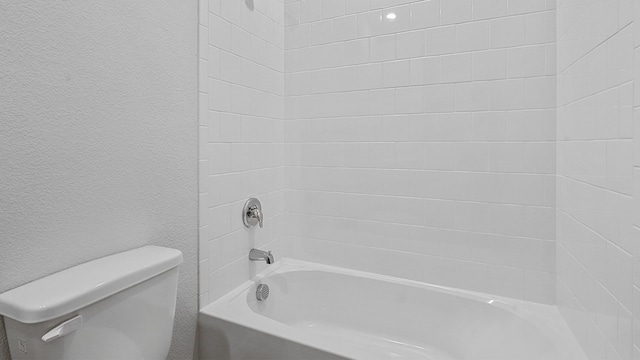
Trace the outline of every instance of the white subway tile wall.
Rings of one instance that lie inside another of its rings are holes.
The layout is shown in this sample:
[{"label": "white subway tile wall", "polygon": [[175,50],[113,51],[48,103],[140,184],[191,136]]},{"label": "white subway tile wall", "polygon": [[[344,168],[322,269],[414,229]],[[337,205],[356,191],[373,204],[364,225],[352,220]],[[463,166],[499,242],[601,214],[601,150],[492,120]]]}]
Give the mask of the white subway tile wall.
[{"label": "white subway tile wall", "polygon": [[[555,303],[556,243],[556,2],[547,0],[286,0],[285,5],[285,110],[284,135],[287,251],[292,257],[547,303]],[[621,186],[626,182],[618,177],[610,180]]]},{"label": "white subway tile wall", "polygon": [[[547,303],[556,302],[590,359],[640,359],[640,100],[640,1],[626,0],[201,0],[199,33],[200,173],[200,307],[206,306],[265,267],[247,261],[246,254],[252,246],[274,249],[277,257],[287,256]],[[258,195],[264,203],[267,227],[256,231],[244,229],[239,211],[246,198]]]},{"label": "white subway tile wall", "polygon": [[[640,106],[640,102],[634,100],[634,29],[638,24],[633,25],[634,3],[638,6],[639,1],[623,0],[590,0],[586,1],[558,0],[557,17],[558,58],[557,181],[557,304],[590,359],[640,359],[638,320],[634,339],[632,313],[637,317],[640,312],[638,287],[640,276],[634,276],[634,265],[638,269],[638,234],[639,218],[634,216],[634,161],[637,167],[640,158],[637,151],[634,159],[633,106]],[[636,191],[636,215],[640,208]],[[635,47],[640,38],[635,36]]]},{"label": "white subway tile wall", "polygon": [[[199,169],[200,173],[199,242],[200,308],[205,306],[239,285],[266,265],[247,261],[248,251],[253,247],[273,249],[277,257],[281,256],[280,241],[284,234],[284,169],[283,165],[284,73],[284,24],[292,19],[285,16],[283,0],[201,0],[200,4],[199,39],[199,84],[200,128]],[[242,222],[241,211],[245,201],[251,197],[258,197],[263,203],[266,227],[262,229],[246,229]]]}]

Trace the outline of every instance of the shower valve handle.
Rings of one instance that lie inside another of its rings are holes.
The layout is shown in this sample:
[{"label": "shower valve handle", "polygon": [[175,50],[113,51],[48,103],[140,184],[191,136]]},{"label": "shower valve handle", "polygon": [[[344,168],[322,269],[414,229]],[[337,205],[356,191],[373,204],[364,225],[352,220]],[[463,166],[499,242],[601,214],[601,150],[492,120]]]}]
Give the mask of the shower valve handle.
[{"label": "shower valve handle", "polygon": [[254,207],[249,209],[249,213],[247,215],[252,218],[258,220],[259,227],[262,228],[263,228],[263,215],[261,210],[256,207]]},{"label": "shower valve handle", "polygon": [[243,221],[246,227],[253,227],[258,224],[261,229],[264,223],[264,216],[262,210],[261,204],[259,200],[255,198],[250,198],[245,204],[243,210]]}]

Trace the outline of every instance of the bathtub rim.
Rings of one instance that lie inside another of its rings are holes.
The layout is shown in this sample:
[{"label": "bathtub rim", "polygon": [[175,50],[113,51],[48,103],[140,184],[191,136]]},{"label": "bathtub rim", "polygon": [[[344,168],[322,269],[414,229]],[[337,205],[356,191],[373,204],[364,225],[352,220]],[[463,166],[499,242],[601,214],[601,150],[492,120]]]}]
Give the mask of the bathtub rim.
[{"label": "bathtub rim", "polygon": [[[357,351],[322,338],[314,337],[288,325],[254,312],[245,300],[248,293],[269,276],[295,272],[320,271],[381,281],[433,291],[482,303],[508,312],[530,323],[545,336],[555,343],[559,341],[566,345],[566,352],[570,354],[572,359],[587,359],[555,305],[544,304],[462,289],[455,288],[385,275],[299,260],[285,257],[280,259],[277,263],[257,274],[220,298],[201,309],[198,314],[199,322],[207,323],[207,316],[251,329],[335,355],[353,359],[367,357]],[[569,345],[563,339],[571,339]],[[553,338],[549,335],[555,335],[560,338]]]},{"label": "bathtub rim", "polygon": [[201,309],[201,311],[213,307],[221,306],[224,303],[233,301],[253,287],[257,286],[262,280],[268,276],[292,272],[321,271],[394,283],[414,287],[427,289],[454,296],[459,296],[471,300],[480,302],[512,312],[522,309],[543,309],[556,306],[502,296],[423,282],[414,280],[335,266],[305,261],[291,258],[283,257],[275,264],[258,273],[250,279],[244,282],[223,296]]}]

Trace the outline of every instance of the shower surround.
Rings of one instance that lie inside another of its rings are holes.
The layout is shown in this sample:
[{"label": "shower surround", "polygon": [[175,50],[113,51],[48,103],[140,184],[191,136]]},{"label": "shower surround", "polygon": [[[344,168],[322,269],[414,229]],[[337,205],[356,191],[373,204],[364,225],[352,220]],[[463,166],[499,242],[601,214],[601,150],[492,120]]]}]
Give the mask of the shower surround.
[{"label": "shower surround", "polygon": [[[555,301],[555,11],[553,2],[512,1],[489,4],[484,1],[330,1],[313,0],[278,2],[211,1],[202,3],[200,32],[201,182],[201,294],[204,305],[230,290],[257,270],[244,261],[250,247],[271,244],[274,253],[390,275],[548,303]],[[257,195],[263,199],[267,225],[263,231],[246,231],[238,215],[246,198]]]},{"label": "shower surround", "polygon": [[285,4],[285,140],[287,173],[288,249],[292,257],[546,303],[555,301],[555,21],[554,2],[526,1],[313,1],[293,1]]},{"label": "shower surround", "polygon": [[[273,250],[277,260],[284,256],[545,303],[556,303],[591,359],[626,359],[639,356],[632,333],[632,318],[640,314],[634,267],[639,218],[633,180],[634,146],[631,117],[634,104],[633,49],[638,40],[632,0],[618,0],[202,0],[200,6],[200,308],[215,301],[265,267],[246,260],[252,246]],[[239,212],[247,197],[260,197],[266,217],[264,229],[244,230]]]},{"label": "shower surround", "polygon": [[[199,265],[201,307],[229,292],[266,265],[247,261],[250,248],[268,246],[278,258],[285,252],[278,246],[285,231],[283,130],[284,118],[284,5],[281,1],[271,0],[242,1],[236,0],[202,1],[200,3],[199,50],[199,111],[200,127],[199,154],[200,194],[199,227],[200,248]],[[246,230],[241,217],[242,209],[247,199],[258,197],[263,204],[265,228]]]},{"label": "shower surround", "polygon": [[[557,303],[586,353],[593,359],[640,359],[638,350],[640,331],[637,317],[640,312],[637,285],[640,277],[634,275],[633,266],[637,271],[639,234],[632,224],[640,224],[636,215],[634,222],[634,170],[633,106],[640,104],[637,90],[634,98],[634,57],[634,47],[640,40],[634,20],[634,1],[558,1],[558,128],[557,257]],[[637,204],[640,179],[636,178],[635,184]],[[637,329],[633,338],[633,315]]]}]

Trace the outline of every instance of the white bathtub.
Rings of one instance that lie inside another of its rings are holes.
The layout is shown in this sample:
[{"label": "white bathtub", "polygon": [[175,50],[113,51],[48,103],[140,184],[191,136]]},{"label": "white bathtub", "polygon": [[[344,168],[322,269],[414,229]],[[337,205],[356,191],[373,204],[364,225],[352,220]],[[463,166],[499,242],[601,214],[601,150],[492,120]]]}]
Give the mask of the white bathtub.
[{"label": "white bathtub", "polygon": [[[586,359],[555,307],[442,287],[401,279],[288,259],[284,259],[214,303],[204,308],[199,314],[200,354],[202,359],[430,359],[553,360]],[[257,285],[262,283],[270,286],[270,296],[264,301],[257,301],[255,294]]]}]

